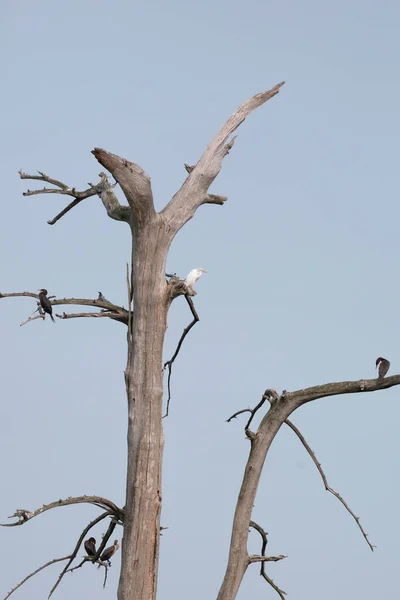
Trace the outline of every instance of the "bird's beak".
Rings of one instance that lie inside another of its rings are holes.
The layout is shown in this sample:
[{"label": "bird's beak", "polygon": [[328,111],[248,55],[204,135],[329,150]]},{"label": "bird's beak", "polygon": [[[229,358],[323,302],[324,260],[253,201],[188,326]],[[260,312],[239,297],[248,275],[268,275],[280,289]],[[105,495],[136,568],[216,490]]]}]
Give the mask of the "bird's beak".
[{"label": "bird's beak", "polygon": [[203,269],[202,270],[203,273],[207,273],[207,271]]}]

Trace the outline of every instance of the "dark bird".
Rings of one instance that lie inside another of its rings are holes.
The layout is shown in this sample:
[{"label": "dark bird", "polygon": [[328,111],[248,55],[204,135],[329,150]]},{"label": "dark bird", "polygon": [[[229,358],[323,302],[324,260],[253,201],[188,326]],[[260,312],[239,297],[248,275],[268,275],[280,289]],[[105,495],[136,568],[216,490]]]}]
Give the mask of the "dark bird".
[{"label": "dark bird", "polygon": [[47,293],[48,293],[46,289],[40,289],[39,292],[39,301],[42,308],[45,313],[49,314],[53,322],[55,322],[55,321],[52,315],[52,307],[51,303],[47,297]]},{"label": "dark bird", "polygon": [[86,552],[88,556],[92,557],[96,555],[96,542],[95,538],[92,537],[90,538],[84,542],[84,547]]},{"label": "dark bird", "polygon": [[115,540],[112,546],[109,547],[104,550],[100,558],[101,561],[108,562],[108,566],[111,566],[110,559],[115,553],[119,548],[118,540]]},{"label": "dark bird", "polygon": [[376,368],[377,368],[379,364],[378,375],[378,382],[381,383],[383,382],[384,378],[388,372],[390,367],[390,361],[382,357],[378,357],[376,360]]}]

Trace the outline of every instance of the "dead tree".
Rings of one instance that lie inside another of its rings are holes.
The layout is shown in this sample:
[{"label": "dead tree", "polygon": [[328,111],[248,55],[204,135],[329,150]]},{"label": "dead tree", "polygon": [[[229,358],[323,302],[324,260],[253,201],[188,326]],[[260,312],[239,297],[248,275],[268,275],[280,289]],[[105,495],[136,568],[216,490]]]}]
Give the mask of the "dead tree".
[{"label": "dead tree", "polygon": [[[53,225],[79,203],[92,196],[99,196],[110,218],[129,224],[132,235],[131,269],[127,274],[128,309],[115,305],[99,292],[97,299],[52,299],[52,305],[78,305],[95,307],[98,311],[55,315],[61,319],[81,317],[108,317],[127,326],[128,344],[125,378],[128,401],[128,458],[125,506],[121,509],[108,500],[85,496],[57,502],[32,512],[20,508],[12,516],[18,520],[8,526],[21,525],[45,510],[71,503],[88,502],[102,509],[101,515],[86,527],[73,551],[42,566],[14,588],[11,593],[37,572],[55,562],[68,561],[52,591],[57,587],[65,573],[83,565],[86,559],[76,567],[70,567],[83,539],[95,522],[107,518],[111,521],[96,560],[116,525],[123,526],[122,561],[117,600],[156,600],[162,494],[161,481],[163,446],[163,346],[169,307],[174,299],[182,295],[186,297],[194,319],[184,332],[175,354],[165,365],[168,369],[168,400],[170,396],[171,368],[185,336],[198,319],[190,294],[183,281],[174,275],[166,278],[165,267],[169,247],[179,230],[194,216],[197,209],[204,204],[223,205],[227,197],[208,193],[221,168],[223,160],[234,144],[233,133],[252,111],[279,93],[281,83],[267,91],[256,95],[243,103],[222,127],[194,166],[184,165],[188,174],[180,189],[160,213],[155,210],[149,176],[136,164],[99,148],[93,150],[94,156],[112,176],[116,183],[109,183],[107,175],[102,172],[98,183],[81,192],[40,172],[36,176],[20,172],[20,178],[41,181],[52,187],[25,191],[25,196],[54,193],[72,197],[73,201],[48,223]],[[265,556],[267,540],[264,529],[250,519],[261,471],[269,448],[281,425],[285,423],[295,431],[318,467],[327,489],[338,497],[356,520],[366,540],[366,535],[358,520],[340,496],[329,487],[321,467],[300,432],[287,420],[291,413],[305,403],[321,397],[383,389],[400,383],[400,375],[379,382],[371,381],[335,383],[279,395],[273,390],[267,390],[255,409],[243,409],[230,418],[248,410],[251,414],[245,428],[251,447],[235,514],[227,569],[217,600],[234,600],[247,567],[256,561],[261,564],[261,574],[282,598],[283,592],[265,572],[265,563],[284,559],[285,555]],[[260,555],[249,556],[246,546],[250,527],[261,535],[262,545]],[[255,432],[249,428],[254,417],[267,400],[271,406]],[[0,293],[0,298],[18,296],[39,297],[34,292]],[[129,205],[121,205],[113,190],[118,183]],[[45,317],[40,313],[22,323]]]}]

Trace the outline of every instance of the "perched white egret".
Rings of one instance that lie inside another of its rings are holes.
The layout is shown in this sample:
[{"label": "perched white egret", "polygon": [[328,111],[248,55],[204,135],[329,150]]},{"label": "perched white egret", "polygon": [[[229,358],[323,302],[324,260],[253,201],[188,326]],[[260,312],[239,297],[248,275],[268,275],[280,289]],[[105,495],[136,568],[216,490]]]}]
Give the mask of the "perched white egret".
[{"label": "perched white egret", "polygon": [[195,284],[203,274],[207,272],[205,270],[201,268],[197,268],[190,271],[188,275],[185,280],[185,285],[194,292],[194,286]]}]

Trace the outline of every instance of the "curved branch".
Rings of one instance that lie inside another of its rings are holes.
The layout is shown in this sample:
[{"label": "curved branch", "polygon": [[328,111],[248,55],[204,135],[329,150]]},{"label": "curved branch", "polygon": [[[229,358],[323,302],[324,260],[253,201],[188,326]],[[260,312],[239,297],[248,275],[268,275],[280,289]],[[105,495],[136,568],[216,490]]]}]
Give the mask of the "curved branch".
[{"label": "curved branch", "polygon": [[123,510],[109,500],[105,498],[97,496],[88,496],[84,495],[79,497],[71,497],[63,500],[61,499],[44,506],[34,511],[30,511],[25,509],[17,509],[14,514],[7,518],[18,518],[17,522],[6,524],[0,523],[0,527],[13,527],[22,525],[33,518],[40,515],[49,510],[63,506],[85,503],[91,504],[106,510],[116,516],[119,520],[123,522],[124,514]]},{"label": "curved branch", "polygon": [[304,404],[317,399],[330,396],[377,391],[400,385],[400,375],[392,375],[394,376],[384,378],[381,382],[377,379],[373,379],[330,383],[303,389],[282,394],[282,400],[293,405],[294,409],[298,408]]},{"label": "curved branch", "polygon": [[251,435],[251,447],[244,474],[235,512],[227,569],[218,596],[218,600],[234,600],[247,567],[247,543],[249,523],[264,462],[272,442],[280,428],[294,410],[306,403],[319,398],[336,395],[375,391],[389,388],[400,384],[400,374],[385,378],[381,383],[376,379],[331,383],[304,389],[293,392],[282,392],[281,397],[274,397],[269,410],[260,423],[256,434]]},{"label": "curved branch", "polygon": [[318,461],[314,452],[311,448],[298,428],[288,419],[286,419],[284,424],[288,425],[297,436],[305,448],[312,459],[323,481],[326,490],[336,497],[343,505],[356,522],[366,542],[373,552],[375,546],[368,541],[368,536],[361,525],[359,517],[356,516],[345,501],[341,496],[341,495],[328,485],[328,481],[320,463]]},{"label": "curved branch", "polygon": [[98,161],[111,173],[122,189],[132,210],[132,214],[136,222],[146,220],[156,215],[153,202],[153,197],[151,187],[150,178],[140,166],[116,155],[99,148],[95,148],[92,152]]},{"label": "curved branch", "polygon": [[[267,538],[267,534],[264,529],[255,522],[251,520],[249,526],[257,531],[260,535],[262,539],[261,558],[265,558],[265,552],[268,541]],[[265,562],[261,561],[260,574],[278,594],[282,600],[284,600],[284,595],[287,593],[280,589],[266,573],[265,568]],[[269,557],[279,560],[287,557],[282,555],[278,557]],[[258,562],[256,561],[250,561],[251,562]]]},{"label": "curved branch", "polygon": [[27,581],[35,575],[44,569],[53,564],[70,559],[72,557],[70,555],[63,557],[54,559],[46,563],[31,573],[27,576],[19,583],[12,589],[10,591],[4,598],[4,600],[6,600],[18,589]]},{"label": "curved branch", "polygon": [[168,381],[167,385],[168,389],[168,395],[166,411],[163,418],[167,417],[169,413],[169,407],[171,396],[171,385],[172,366],[174,362],[178,355],[184,340],[187,335],[194,325],[200,320],[194,306],[193,301],[186,292],[185,297],[188,304],[192,314],[193,320],[189,324],[184,330],[182,335],[178,343],[176,350],[171,359],[164,364],[164,369],[168,366]]},{"label": "curved branch", "polygon": [[[205,203],[210,203],[210,195],[208,195],[208,189],[221,170],[223,159],[232,147],[235,138],[228,140],[239,126],[251,112],[279,93],[284,81],[267,91],[257,94],[243,103],[231,116],[212,140],[196,165],[192,167],[185,166],[189,175],[179,190],[161,213],[168,223],[175,235],[186,222],[193,217],[198,207]],[[225,197],[218,197],[221,201],[211,203],[223,204]]]}]

